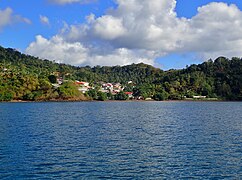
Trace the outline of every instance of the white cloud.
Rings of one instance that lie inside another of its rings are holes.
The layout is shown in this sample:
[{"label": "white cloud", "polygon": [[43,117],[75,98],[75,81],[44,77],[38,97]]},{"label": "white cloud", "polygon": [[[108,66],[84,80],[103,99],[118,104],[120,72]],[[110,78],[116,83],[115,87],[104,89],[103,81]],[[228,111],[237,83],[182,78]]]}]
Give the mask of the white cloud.
[{"label": "white cloud", "polygon": [[30,20],[19,15],[17,15],[13,14],[13,10],[11,8],[7,8],[4,10],[0,10],[0,30],[4,27],[8,25],[10,25],[16,23],[21,22],[29,24],[32,22]]},{"label": "white cloud", "polygon": [[40,22],[45,25],[50,25],[50,23],[48,17],[40,15]]},{"label": "white cloud", "polygon": [[112,65],[129,64],[132,62],[138,63],[140,62],[144,62],[148,64],[152,64],[153,60],[153,54],[150,54],[144,51],[140,51],[140,50],[136,52],[123,48],[114,49],[110,48],[107,54],[106,47],[103,50],[102,47],[98,48],[94,47],[86,47],[82,44],[78,42],[73,43],[69,43],[64,40],[61,36],[57,35],[53,37],[49,40],[45,38],[40,35],[38,35],[35,42],[31,43],[27,49],[26,48],[26,53],[45,59],[54,60],[59,63],[66,63],[76,65],[91,65],[93,66],[98,64],[107,65]]},{"label": "white cloud", "polygon": [[204,58],[215,58],[222,55],[230,57],[233,56],[242,56],[242,53],[238,50],[242,48],[242,36],[241,38],[242,30],[242,12],[234,5],[228,5],[224,3],[211,3],[198,9],[198,14],[188,21],[188,31],[182,43],[183,45],[182,50],[185,52],[189,51],[196,52],[200,53]]},{"label": "white cloud", "polygon": [[[207,58],[215,58],[221,55],[230,57],[233,56],[242,56],[240,49],[242,48],[242,13],[237,6],[223,3],[211,3],[198,8],[198,13],[193,17],[189,19],[177,17],[175,10],[176,0],[143,0],[142,3],[138,0],[116,0],[118,8],[109,10],[106,14],[100,17],[96,17],[92,14],[86,18],[86,23],[77,25],[68,25],[57,35],[49,40],[45,39],[45,46],[52,45],[61,48],[72,45],[76,47],[75,52],[69,51],[63,51],[70,54],[61,56],[53,51],[51,59],[66,56],[65,61],[67,63],[83,65],[85,64],[96,65],[112,65],[119,64],[121,65],[130,63],[143,61],[150,64],[155,64],[155,59],[172,53],[196,53],[198,57]],[[37,49],[41,49],[41,42],[37,40],[30,45],[27,52],[32,53],[35,55],[41,54],[44,58],[49,53],[43,53]],[[55,37],[61,38],[61,43],[54,41]],[[78,57],[82,54],[82,58]]]},{"label": "white cloud", "polygon": [[56,4],[62,5],[75,3],[79,3],[84,4],[93,2],[96,0],[47,0],[50,2]]},{"label": "white cloud", "polygon": [[12,10],[9,8],[8,8],[4,10],[0,10],[0,18],[1,16],[0,23],[0,28],[10,24],[11,22],[11,18]]},{"label": "white cloud", "polygon": [[122,19],[113,17],[114,16],[103,16],[97,19],[96,20],[93,26],[94,33],[99,39],[99,37],[104,39],[107,40],[112,40],[122,36],[125,35],[126,31],[126,30],[123,26],[123,24]]},{"label": "white cloud", "polygon": [[75,42],[77,43],[69,43],[64,41],[62,37],[58,36],[56,36],[52,37],[49,41],[40,35],[39,35],[37,36],[36,37],[36,41],[30,44],[26,51],[29,55],[30,54],[37,56],[41,58],[46,58],[52,60],[56,60],[56,62],[63,63],[68,63],[71,59],[71,64],[77,65],[85,62],[88,50],[88,49],[84,48],[81,43]]}]

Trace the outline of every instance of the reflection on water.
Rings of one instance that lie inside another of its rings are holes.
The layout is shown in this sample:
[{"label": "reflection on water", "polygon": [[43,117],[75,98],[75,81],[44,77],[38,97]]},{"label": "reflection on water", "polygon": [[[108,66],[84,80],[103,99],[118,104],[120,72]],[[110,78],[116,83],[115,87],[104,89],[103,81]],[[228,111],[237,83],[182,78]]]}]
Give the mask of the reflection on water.
[{"label": "reflection on water", "polygon": [[90,179],[97,178],[127,179],[131,178],[140,179],[188,179],[192,178],[199,179],[238,179],[242,177],[242,103],[238,102],[84,102],[78,103],[0,103],[0,178],[13,179],[39,179],[52,178],[75,179],[86,178]]}]

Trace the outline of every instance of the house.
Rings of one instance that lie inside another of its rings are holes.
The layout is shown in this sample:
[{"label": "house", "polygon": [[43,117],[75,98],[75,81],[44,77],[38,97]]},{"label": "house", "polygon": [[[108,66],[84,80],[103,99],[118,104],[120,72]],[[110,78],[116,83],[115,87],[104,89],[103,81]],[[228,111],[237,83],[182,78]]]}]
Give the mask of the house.
[{"label": "house", "polygon": [[103,89],[106,90],[113,90],[113,86],[112,83],[103,83],[102,86]]},{"label": "house", "polygon": [[92,88],[90,87],[88,82],[84,82],[76,81],[75,84],[79,86],[78,89],[80,91],[83,93],[86,93],[88,91],[90,91],[88,90]]},{"label": "house", "polygon": [[77,81],[74,83],[81,86],[85,86],[85,87],[89,86],[89,83],[87,82],[80,81],[82,82],[78,81]]},{"label": "house", "polygon": [[63,84],[63,78],[59,77],[60,78],[56,78],[56,83],[52,83],[52,86],[57,89],[57,88],[61,87],[59,86]]},{"label": "house", "polygon": [[207,97],[205,96],[193,96],[194,99],[205,99]]},{"label": "house", "polygon": [[134,92],[125,92],[126,96],[127,94],[130,99],[133,98],[134,98],[133,93]]},{"label": "house", "polygon": [[77,89],[83,93],[87,93],[85,92],[89,91],[90,87],[80,87]]},{"label": "house", "polygon": [[116,83],[114,84],[113,85],[113,91],[116,93],[120,93],[118,92],[123,91],[123,88],[120,83]]},{"label": "house", "polygon": [[55,79],[57,80],[57,84],[60,85],[63,83],[63,78],[60,77],[60,78]]},{"label": "house", "polygon": [[112,83],[102,83],[102,85],[100,91],[105,93],[112,92],[113,91],[113,87]]}]

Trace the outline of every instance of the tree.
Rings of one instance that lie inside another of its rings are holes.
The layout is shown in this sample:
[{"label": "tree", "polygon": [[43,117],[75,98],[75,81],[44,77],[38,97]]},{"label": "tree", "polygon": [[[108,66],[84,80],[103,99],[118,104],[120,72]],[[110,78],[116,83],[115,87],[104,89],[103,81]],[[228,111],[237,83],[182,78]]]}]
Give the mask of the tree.
[{"label": "tree", "polygon": [[202,85],[201,90],[201,95],[204,96],[209,96],[210,97],[212,93],[212,87],[207,83],[205,81]]},{"label": "tree", "polygon": [[224,82],[223,84],[219,86],[218,92],[218,96],[219,95],[222,97],[229,99],[230,98],[232,94],[231,93],[231,89],[229,85]]},{"label": "tree", "polygon": [[114,99],[117,100],[128,100],[128,98],[129,98],[127,94],[126,94],[122,91],[120,92],[116,94],[115,93]]},{"label": "tree", "polygon": [[89,97],[95,100],[99,99],[98,98],[98,93],[97,89],[90,89],[87,93]]},{"label": "tree", "polygon": [[70,82],[66,82],[62,84],[58,89],[59,94],[61,98],[66,99],[72,98],[76,98],[82,94],[77,88],[78,87],[73,84],[75,83]]},{"label": "tree", "polygon": [[160,101],[167,100],[169,95],[166,91],[161,91],[163,92],[156,92],[153,97],[154,100]]},{"label": "tree", "polygon": [[107,100],[107,94],[99,91],[97,94],[98,98],[97,100],[103,101]]},{"label": "tree", "polygon": [[48,77],[49,81],[53,84],[57,83],[57,79],[55,75],[51,75],[49,76]]},{"label": "tree", "polygon": [[107,98],[110,100],[114,100],[114,95],[110,92],[107,93]]},{"label": "tree", "polygon": [[39,88],[42,90],[47,91],[51,89],[52,87],[51,83],[47,80],[45,79],[40,79],[39,82]]},{"label": "tree", "polygon": [[0,87],[0,101],[11,101],[12,100],[14,95],[13,96],[13,92],[10,91],[3,87]]}]

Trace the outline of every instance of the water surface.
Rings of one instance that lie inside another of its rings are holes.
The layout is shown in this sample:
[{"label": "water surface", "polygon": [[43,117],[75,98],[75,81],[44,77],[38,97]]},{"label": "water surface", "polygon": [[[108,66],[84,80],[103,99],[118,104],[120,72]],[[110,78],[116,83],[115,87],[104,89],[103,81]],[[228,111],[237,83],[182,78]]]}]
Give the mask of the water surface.
[{"label": "water surface", "polygon": [[75,102],[69,103],[0,103],[0,179],[98,179],[103,178],[112,179],[242,179],[242,103],[238,102]]}]

